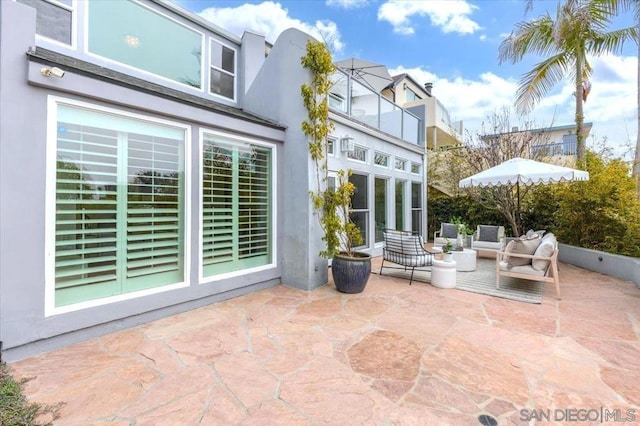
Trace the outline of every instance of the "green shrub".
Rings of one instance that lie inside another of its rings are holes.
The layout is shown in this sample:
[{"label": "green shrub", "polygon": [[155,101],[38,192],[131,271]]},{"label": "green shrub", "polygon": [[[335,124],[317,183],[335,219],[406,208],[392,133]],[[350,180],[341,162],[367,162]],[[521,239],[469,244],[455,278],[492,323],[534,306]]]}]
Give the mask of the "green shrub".
[{"label": "green shrub", "polygon": [[0,363],[0,425],[7,426],[14,426],[51,425],[53,421],[59,417],[58,412],[62,404],[50,405],[44,405],[27,401],[23,393],[23,388],[28,379],[24,379],[16,381],[11,375],[8,366],[4,363]]}]

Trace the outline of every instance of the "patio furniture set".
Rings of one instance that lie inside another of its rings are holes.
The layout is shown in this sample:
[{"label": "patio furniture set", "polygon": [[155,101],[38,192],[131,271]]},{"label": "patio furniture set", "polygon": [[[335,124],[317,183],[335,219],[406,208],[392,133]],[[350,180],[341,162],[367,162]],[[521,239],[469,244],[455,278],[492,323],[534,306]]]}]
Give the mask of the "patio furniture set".
[{"label": "patio furniture set", "polygon": [[552,233],[544,235],[545,231],[531,231],[519,238],[514,239],[505,245],[505,231],[503,226],[479,225],[469,248],[462,247],[452,251],[453,261],[447,261],[436,258],[442,251],[442,247],[452,238],[457,238],[457,224],[443,223],[439,231],[434,234],[434,247],[430,250],[426,248],[421,235],[411,232],[388,229],[384,231],[383,259],[379,272],[381,276],[386,261],[400,266],[387,266],[387,268],[411,270],[409,284],[412,284],[415,270],[429,270],[431,274],[431,284],[440,288],[452,288],[456,286],[456,272],[472,272],[476,270],[476,260],[478,251],[494,251],[496,255],[496,288],[500,289],[500,277],[509,277],[537,281],[554,283],[558,300],[560,295],[557,259],[558,255],[558,242]]}]

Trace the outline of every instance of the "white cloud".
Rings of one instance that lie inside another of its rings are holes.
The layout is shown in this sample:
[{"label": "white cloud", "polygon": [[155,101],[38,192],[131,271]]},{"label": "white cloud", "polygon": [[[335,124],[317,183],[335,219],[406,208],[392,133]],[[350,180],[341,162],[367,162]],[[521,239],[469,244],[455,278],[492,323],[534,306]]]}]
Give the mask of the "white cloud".
[{"label": "white cloud", "polygon": [[326,0],[326,6],[333,6],[340,7],[346,9],[352,9],[364,7],[369,4],[368,0]]},{"label": "white cloud", "polygon": [[464,0],[441,0],[423,1],[401,0],[388,0],[378,9],[378,20],[387,21],[393,26],[395,33],[406,35],[414,34],[415,30],[414,23],[411,18],[415,15],[419,17],[428,16],[432,25],[440,27],[444,33],[471,34],[482,28],[477,23],[468,17],[477,7]]},{"label": "white cloud", "polygon": [[281,4],[269,1],[258,4],[242,4],[237,7],[215,8],[208,8],[201,11],[199,15],[237,36],[241,36],[245,30],[251,30],[265,35],[267,41],[273,43],[284,30],[293,27],[305,32],[320,40],[326,41],[334,53],[340,53],[344,47],[340,33],[335,22],[326,20],[319,20],[312,24],[304,22],[289,16],[288,10],[283,8]]},{"label": "white cloud", "polygon": [[[601,141],[606,136],[609,144],[617,155],[622,155],[630,141],[635,143],[637,132],[637,58],[609,55],[598,58],[589,58],[594,71],[591,81],[593,86],[587,101],[584,105],[585,122],[594,122],[588,144]],[[489,72],[470,78],[457,77],[451,78],[444,77],[422,68],[406,68],[401,66],[390,70],[391,75],[407,73],[421,85],[427,82],[433,82],[432,92],[449,112],[452,121],[463,120],[465,130],[470,132],[472,136],[481,130],[481,124],[490,116],[504,107],[512,107],[518,85],[518,80],[505,78]],[[567,125],[574,123],[575,106],[574,87],[569,79],[559,85],[545,98],[536,107],[526,119],[535,127]],[[515,125],[519,125],[517,117],[514,112],[511,118]]]}]

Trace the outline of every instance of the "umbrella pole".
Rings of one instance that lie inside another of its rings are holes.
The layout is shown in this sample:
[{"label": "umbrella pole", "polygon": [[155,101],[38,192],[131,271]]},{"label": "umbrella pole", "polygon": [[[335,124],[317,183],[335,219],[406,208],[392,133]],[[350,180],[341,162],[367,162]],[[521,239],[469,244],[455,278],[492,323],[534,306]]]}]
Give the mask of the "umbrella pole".
[{"label": "umbrella pole", "polygon": [[516,233],[521,234],[521,222],[520,201],[520,194],[519,179],[517,182],[517,214],[516,221],[518,229],[517,228]]}]

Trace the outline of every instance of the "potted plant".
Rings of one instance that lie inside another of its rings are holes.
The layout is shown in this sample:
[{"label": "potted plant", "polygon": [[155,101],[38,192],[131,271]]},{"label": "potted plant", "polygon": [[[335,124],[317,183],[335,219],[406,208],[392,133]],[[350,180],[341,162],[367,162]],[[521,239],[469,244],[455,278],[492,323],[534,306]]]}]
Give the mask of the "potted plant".
[{"label": "potted plant", "polygon": [[446,243],[442,248],[443,256],[443,260],[448,262],[453,260],[453,254],[452,252],[453,246],[449,239],[446,239]]},{"label": "potted plant", "polygon": [[457,247],[462,248],[466,246],[470,248],[472,245],[472,236],[475,231],[465,222],[459,217],[453,217],[450,222],[454,223],[457,227],[457,232],[458,232],[456,244]]},{"label": "potted plant", "polygon": [[355,187],[349,180],[351,170],[342,170],[337,173],[335,189],[328,186],[328,168],[327,164],[328,136],[333,129],[333,124],[329,120],[328,97],[331,84],[330,75],[336,70],[330,52],[325,44],[309,40],[306,46],[306,55],[301,58],[301,65],[312,73],[311,84],[303,84],[301,88],[302,99],[307,112],[307,119],[302,122],[302,131],[307,136],[310,156],[314,163],[316,180],[314,190],[310,190],[310,197],[324,234],[322,238],[327,247],[319,253],[322,257],[332,258],[332,274],[337,290],[346,293],[358,293],[364,290],[371,271],[371,255],[354,251],[354,248],[362,244],[362,235],[356,224],[350,220],[351,200]]}]

